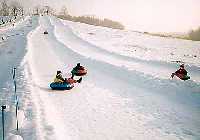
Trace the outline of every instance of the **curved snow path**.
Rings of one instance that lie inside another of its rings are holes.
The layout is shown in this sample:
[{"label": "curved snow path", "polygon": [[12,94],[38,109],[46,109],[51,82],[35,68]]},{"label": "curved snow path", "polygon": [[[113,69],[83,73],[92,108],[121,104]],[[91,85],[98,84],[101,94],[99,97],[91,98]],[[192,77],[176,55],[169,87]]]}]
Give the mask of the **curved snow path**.
[{"label": "curved snow path", "polygon": [[[40,131],[40,140],[46,140],[81,139],[100,139],[98,140],[107,139],[152,139],[156,140],[175,139],[199,139],[200,122],[198,118],[200,114],[199,94],[194,94],[199,92],[199,85],[192,81],[187,83],[156,78],[132,70],[128,70],[122,67],[116,66],[101,60],[101,56],[96,59],[85,57],[85,55],[80,55],[83,51],[74,50],[77,46],[83,45],[79,40],[73,39],[74,34],[66,33],[67,28],[66,26],[57,26],[57,21],[52,25],[47,17],[40,17],[40,25],[29,37],[29,62],[34,80],[33,85],[33,93],[34,99],[37,104],[38,112],[38,123]],[[56,70],[60,69],[67,73],[78,61],[86,66],[89,72],[87,76],[83,78],[83,82],[70,91],[51,91],[47,86],[54,77]],[[61,31],[65,33],[61,36],[56,35]],[[48,35],[43,34],[44,30],[49,31]],[[59,38],[63,37],[67,43]],[[64,36],[70,37],[67,40]],[[115,60],[109,58],[112,62]],[[56,34],[54,36],[54,29]]]},{"label": "curved snow path", "polygon": [[[132,57],[126,56],[112,52],[109,52],[109,51],[96,46],[84,40],[76,35],[71,28],[59,20],[53,17],[51,19],[52,24],[58,27],[55,33],[59,40],[63,43],[69,47],[74,51],[84,56],[103,61],[110,64],[122,67],[126,67],[129,70],[134,70],[157,77],[161,78],[168,79],[170,78],[170,74],[176,70],[177,68],[177,64],[173,63],[169,63],[160,61],[144,60]],[[186,66],[187,70],[191,73],[189,73],[193,80],[200,83],[199,67],[193,66]]]}]

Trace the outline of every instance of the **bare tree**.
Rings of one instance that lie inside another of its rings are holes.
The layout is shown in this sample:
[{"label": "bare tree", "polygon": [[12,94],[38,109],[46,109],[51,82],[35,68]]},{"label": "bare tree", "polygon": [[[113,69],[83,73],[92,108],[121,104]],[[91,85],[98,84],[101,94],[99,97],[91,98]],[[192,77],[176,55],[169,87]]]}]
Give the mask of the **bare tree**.
[{"label": "bare tree", "polygon": [[49,15],[53,15],[55,13],[54,9],[49,6],[44,6],[43,11],[43,13]]},{"label": "bare tree", "polygon": [[65,16],[69,15],[68,11],[66,6],[63,6],[60,11],[59,15]]},{"label": "bare tree", "polygon": [[200,26],[199,28],[195,30],[191,30],[189,33],[189,38],[192,40],[196,41],[200,41]]},{"label": "bare tree", "polygon": [[34,15],[39,15],[40,13],[40,9],[41,9],[39,5],[38,5],[34,7]]},{"label": "bare tree", "polygon": [[2,16],[8,16],[9,14],[9,6],[7,4],[6,0],[3,0],[1,3],[1,7],[0,12]]},{"label": "bare tree", "polygon": [[12,1],[10,4],[11,11],[11,15],[16,17],[17,16],[21,14],[23,10],[23,7],[16,1]]}]

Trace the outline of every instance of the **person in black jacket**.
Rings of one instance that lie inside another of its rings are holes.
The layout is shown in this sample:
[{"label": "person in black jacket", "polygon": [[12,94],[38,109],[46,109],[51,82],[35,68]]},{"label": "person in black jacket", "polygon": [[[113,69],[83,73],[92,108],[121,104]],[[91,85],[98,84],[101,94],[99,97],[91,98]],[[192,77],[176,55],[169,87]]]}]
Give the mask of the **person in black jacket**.
[{"label": "person in black jacket", "polygon": [[179,77],[183,77],[188,75],[186,74],[189,73],[185,70],[184,65],[185,64],[180,65],[180,67],[174,74],[173,72],[171,77],[173,78],[174,76],[175,75]]},{"label": "person in black jacket", "polygon": [[84,67],[79,64],[81,63],[77,63],[77,64],[73,69],[71,72],[72,76],[71,78],[73,78],[75,74],[78,70],[84,70]]}]

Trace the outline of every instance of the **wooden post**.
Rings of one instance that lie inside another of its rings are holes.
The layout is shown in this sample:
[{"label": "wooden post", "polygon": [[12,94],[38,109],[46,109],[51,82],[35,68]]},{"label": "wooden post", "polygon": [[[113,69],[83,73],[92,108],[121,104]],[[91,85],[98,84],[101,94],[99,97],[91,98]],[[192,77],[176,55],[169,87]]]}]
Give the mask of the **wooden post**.
[{"label": "wooden post", "polygon": [[4,109],[6,109],[6,106],[4,105],[1,106],[2,110],[2,134],[3,132],[2,136],[2,140],[4,140],[5,136],[5,130],[4,125],[5,127],[4,122]]}]

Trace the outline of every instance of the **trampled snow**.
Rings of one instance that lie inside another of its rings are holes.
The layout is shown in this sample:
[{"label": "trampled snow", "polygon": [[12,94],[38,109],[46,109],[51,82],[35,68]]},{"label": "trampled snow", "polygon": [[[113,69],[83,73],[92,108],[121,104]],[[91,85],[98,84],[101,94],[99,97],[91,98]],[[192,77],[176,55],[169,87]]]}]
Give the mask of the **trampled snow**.
[{"label": "trampled snow", "polygon": [[[1,72],[0,74],[1,104],[6,104],[11,107],[7,112],[6,117],[13,121],[7,122],[6,134],[9,140],[20,135],[23,139],[44,140],[100,140],[105,139],[112,140],[131,139],[144,140],[148,139],[153,140],[196,140],[200,139],[200,62],[200,43],[196,42],[177,39],[154,37],[131,31],[116,30],[60,20],[54,17],[42,16],[40,17],[28,17],[15,26],[2,30],[1,35],[7,36],[6,40],[0,42],[0,56]],[[81,84],[76,84],[72,90],[66,91],[54,91],[50,89],[49,85],[54,78],[57,70],[61,70],[66,78],[70,76],[70,70],[79,62],[88,69],[88,74],[84,76]],[[9,71],[14,67],[17,67],[17,74],[18,92],[20,103],[20,110],[21,114],[19,131],[15,131],[14,114],[13,85],[12,76]],[[178,67],[177,61],[184,61],[191,79],[187,81],[183,81],[176,79],[171,79],[170,76]],[[48,34],[43,33],[48,30]]]}]

